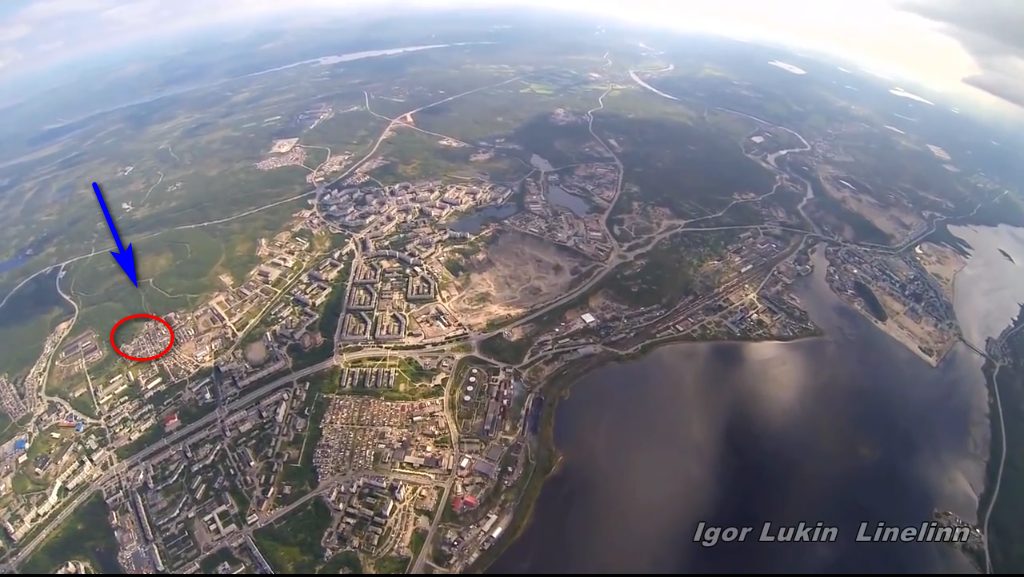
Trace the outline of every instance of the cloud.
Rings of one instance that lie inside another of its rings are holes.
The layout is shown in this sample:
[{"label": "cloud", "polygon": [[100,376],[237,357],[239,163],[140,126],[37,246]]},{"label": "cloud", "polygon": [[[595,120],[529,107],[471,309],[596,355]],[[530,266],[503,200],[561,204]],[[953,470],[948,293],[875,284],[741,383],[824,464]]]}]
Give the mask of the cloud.
[{"label": "cloud", "polygon": [[0,44],[14,41],[29,35],[33,29],[25,24],[16,24],[8,27],[0,28]]},{"label": "cloud", "polygon": [[905,0],[898,5],[904,9],[949,26],[952,32],[963,40],[972,49],[984,54],[1000,53],[1009,50],[1019,54],[1024,53],[1024,4],[1016,0],[986,0],[982,2],[963,0]]},{"label": "cloud", "polygon": [[10,67],[23,60],[23,55],[15,50],[0,48],[0,70]]},{"label": "cloud", "polygon": [[973,57],[981,70],[976,74],[965,77],[963,82],[1018,105],[1024,107],[1024,2],[1017,0],[904,0],[898,5],[903,9],[920,15],[939,24],[946,33],[958,40]]},{"label": "cloud", "polygon": [[125,25],[141,24],[154,17],[160,12],[161,6],[160,0],[143,0],[114,7],[101,13],[100,18],[107,21]]},{"label": "cloud", "polygon": [[117,0],[37,0],[16,14],[16,18],[20,18],[30,22],[41,23],[51,19],[77,15],[85,13],[93,13],[116,6]]}]

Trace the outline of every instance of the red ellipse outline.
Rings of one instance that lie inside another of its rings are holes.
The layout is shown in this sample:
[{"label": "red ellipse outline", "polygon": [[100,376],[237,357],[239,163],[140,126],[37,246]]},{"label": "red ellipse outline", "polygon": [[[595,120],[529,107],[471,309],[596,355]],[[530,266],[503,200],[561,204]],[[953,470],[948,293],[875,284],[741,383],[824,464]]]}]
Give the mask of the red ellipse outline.
[{"label": "red ellipse outline", "polygon": [[[113,327],[110,334],[110,341],[113,348],[119,355],[127,359],[138,362],[153,361],[167,354],[171,349],[174,343],[174,332],[168,322],[158,316],[142,313],[128,316],[117,322]],[[170,334],[170,342],[166,348],[160,353],[154,356],[145,358],[129,356],[119,349],[114,340],[114,334],[119,326],[126,321],[138,318],[145,318],[158,321],[164,325],[168,330]]]}]

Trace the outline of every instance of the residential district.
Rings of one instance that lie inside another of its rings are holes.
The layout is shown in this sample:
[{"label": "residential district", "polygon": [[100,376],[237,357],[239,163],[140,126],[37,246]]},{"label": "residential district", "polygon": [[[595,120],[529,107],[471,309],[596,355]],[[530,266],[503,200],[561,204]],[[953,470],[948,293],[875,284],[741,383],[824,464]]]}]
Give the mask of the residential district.
[{"label": "residential district", "polygon": [[[321,181],[341,163],[315,174],[315,197],[283,230],[258,242],[259,264],[243,278],[221,277],[222,288],[193,308],[164,316],[175,336],[155,321],[132,332],[118,348],[131,357],[159,359],[138,362],[119,357],[104,336],[64,321],[47,339],[38,362],[18,381],[0,377],[0,408],[25,427],[0,449],[0,501],[4,515],[3,568],[15,572],[91,500],[103,499],[108,517],[87,522],[113,527],[117,563],[129,573],[450,572],[467,570],[491,549],[513,521],[543,446],[539,439],[547,377],[583,359],[616,359],[664,341],[716,339],[790,339],[819,334],[791,286],[814,269],[806,236],[770,224],[747,227],[701,264],[701,275],[716,279],[711,287],[643,306],[627,305],[607,283],[618,264],[637,261],[658,242],[625,251],[608,227],[609,212],[623,191],[621,167],[611,148],[601,149],[595,162],[558,170],[534,154],[534,172],[513,186],[476,177],[383,185],[370,174],[387,160],[366,158],[327,184]],[[870,299],[857,283],[868,280],[886,309],[903,311],[885,321],[917,336],[926,355],[941,355],[954,322],[941,284],[912,256],[879,256],[841,245],[829,247],[829,278],[840,293]],[[303,147],[293,139],[278,142],[260,170],[304,162]],[[60,559],[56,572],[97,572],[88,559]],[[316,122],[332,111],[315,109],[302,120]]]}]

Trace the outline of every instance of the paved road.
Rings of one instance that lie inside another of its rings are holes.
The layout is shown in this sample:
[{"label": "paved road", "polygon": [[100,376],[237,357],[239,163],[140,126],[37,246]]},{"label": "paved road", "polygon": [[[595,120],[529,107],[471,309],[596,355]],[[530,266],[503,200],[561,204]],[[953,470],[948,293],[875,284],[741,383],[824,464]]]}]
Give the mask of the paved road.
[{"label": "paved road", "polygon": [[[29,543],[25,545],[11,563],[15,567],[19,565],[64,521],[99,488],[120,473],[143,461],[154,454],[179,444],[193,434],[214,423],[218,417],[218,413],[214,412],[179,430],[118,464],[93,483],[88,490],[74,498],[57,516],[47,523],[47,527]],[[256,389],[224,406],[222,410],[229,412],[242,408],[282,387],[289,385],[298,380],[334,366],[337,361],[334,357],[322,362],[291,373]],[[344,354],[345,360],[355,360],[380,356],[389,353],[384,350],[373,349]],[[419,351],[408,351],[411,354],[432,352],[442,347],[434,347]]]},{"label": "paved road", "polygon": [[94,483],[89,489],[79,495],[50,522],[49,526],[44,529],[41,533],[28,544],[6,565],[2,567],[3,573],[16,573],[17,568],[47,537],[50,533],[64,521],[99,488],[99,483]]},{"label": "paved road", "polygon": [[[147,448],[116,466],[93,484],[90,489],[77,497],[59,513],[37,537],[23,548],[12,562],[16,567],[64,520],[97,489],[114,475],[142,461],[157,452],[174,445],[218,419],[218,412],[206,416]],[[543,307],[498,330],[471,337],[475,349],[480,342],[505,330],[531,321],[570,301],[591,288],[605,277],[621,259],[618,244],[613,240],[613,257],[604,268],[575,290],[547,304]],[[333,358],[284,376],[236,400],[224,407],[228,412],[246,406],[260,397],[297,380],[333,366],[337,360]],[[176,227],[169,230],[182,230],[223,223],[314,194],[314,190],[222,219]],[[0,307],[6,304],[12,294],[38,275],[66,265],[108,251],[104,249],[69,259],[43,269],[25,279],[0,301]],[[404,124],[400,119],[414,113],[485,89],[515,81],[518,77],[503,82],[464,92],[420,108],[393,119],[389,129],[396,124]],[[340,178],[348,176],[374,154],[384,139],[383,133],[370,152],[344,172]],[[623,172],[621,163],[614,153],[602,140],[594,135],[595,139],[611,154],[619,168],[619,180],[617,184],[616,199],[621,191]],[[383,355],[388,351],[369,350],[345,355],[348,360]],[[742,115],[793,133],[807,145],[800,135],[788,129],[736,111],[721,109],[726,112]],[[592,134],[593,113],[603,108],[603,93],[598,107],[588,112],[590,129]],[[417,572],[423,565],[425,556],[422,552],[411,571]],[[907,248],[911,243],[906,243],[899,247],[876,247],[881,249],[898,252]],[[169,231],[160,231],[141,237],[137,241],[153,237]],[[734,202],[714,216],[719,216],[731,208]],[[688,230],[714,230],[694,228],[689,229],[681,228],[672,233]],[[992,508],[993,499],[986,514],[985,525]],[[927,236],[939,222],[932,222],[932,229],[920,237]],[[430,531],[432,535],[438,523],[436,518]],[[444,494],[446,499],[451,486],[448,482]],[[411,354],[428,352],[428,350],[407,351]],[[748,228],[744,227],[716,227],[721,228]],[[605,215],[606,220],[610,211],[610,206]],[[994,498],[998,491],[998,479]],[[819,236],[810,232],[809,236]]]},{"label": "paved road", "polygon": [[[59,268],[55,283],[56,289],[61,297],[71,304],[74,312],[69,326],[65,329],[62,337],[56,341],[49,356],[42,376],[37,384],[38,390],[25,391],[25,403],[39,416],[47,410],[49,403],[55,403],[68,413],[77,413],[80,419],[91,424],[101,423],[101,421],[81,414],[72,407],[69,402],[59,397],[48,395],[46,391],[49,376],[57,353],[60,349],[62,343],[72,331],[80,312],[78,305],[61,289],[60,282],[64,273],[64,265]],[[41,407],[35,403],[38,399],[42,399]]]},{"label": "paved road", "polygon": [[[281,205],[293,202],[312,195],[317,200],[318,187],[306,192],[302,193],[221,219],[211,220],[189,225],[182,225],[165,230],[155,232],[133,239],[136,242],[158,236],[172,231],[198,228],[225,223]],[[32,274],[23,280],[12,289],[0,301],[0,308],[7,304],[13,294],[19,290],[36,277],[63,266],[114,250],[116,246],[109,246],[99,250],[93,250],[88,253],[67,259],[61,262],[47,266]],[[520,80],[524,76],[517,76],[501,82],[484,86],[457,94],[426,105],[408,112],[393,121],[403,125],[399,119],[409,115],[465,96]],[[350,166],[339,176],[326,186],[331,186],[348,176],[368,160],[378,149],[387,131],[386,129],[370,151],[356,163]],[[389,125],[389,129],[394,127]]]},{"label": "paved road", "polygon": [[[16,568],[65,520],[86,500],[103,485],[120,473],[156,453],[186,440],[189,436],[216,421],[219,413],[215,412],[201,418],[195,422],[184,427],[131,457],[119,463],[92,484],[88,490],[78,496],[59,513],[57,517],[47,523],[46,528],[30,542],[24,546],[11,562]],[[328,368],[336,364],[333,358],[282,377],[241,397],[223,408],[229,411],[243,407],[268,394],[297,380]],[[361,353],[353,353],[353,358]]]},{"label": "paved road", "polygon": [[[989,550],[989,524],[994,507],[998,497],[1005,463],[1006,451],[1006,437],[1004,423],[1004,419],[998,387],[998,375],[1001,369],[1006,363],[1001,360],[996,360],[997,365],[992,377],[993,381],[993,395],[1000,426],[1000,453],[997,472],[991,498],[979,522],[982,526],[984,541],[985,563],[985,572],[989,574],[994,573]],[[999,341],[998,351],[1005,344],[1014,333],[1024,327],[1022,324],[1008,333]]]},{"label": "paved road", "polygon": [[350,473],[338,476],[328,479],[323,482],[314,490],[292,503],[286,506],[277,509],[267,516],[259,519],[256,523],[246,528],[242,534],[247,534],[266,526],[271,525],[294,510],[311,500],[333,488],[339,483],[347,482],[357,476],[369,473],[362,471],[357,473]]},{"label": "paved road", "polygon": [[[256,400],[280,388],[290,384],[297,380],[325,370],[335,365],[341,360],[349,361],[382,356],[395,353],[385,349],[369,349],[361,351],[343,354],[340,358],[332,358],[281,377],[271,383],[264,385],[224,406],[223,411],[228,413],[251,404]],[[209,425],[217,419],[217,413],[211,413],[191,424],[186,426],[159,442],[141,451],[135,455],[119,464],[114,470],[118,468],[126,469],[152,455],[185,439],[193,433]],[[406,351],[411,355],[424,353],[437,352],[444,347],[430,347],[422,350]]]},{"label": "paved road", "polygon": [[451,412],[448,400],[452,397],[453,389],[459,386],[453,374],[448,380],[445,389],[443,399],[444,414],[449,430],[449,435],[451,439],[454,453],[453,458],[453,472],[443,486],[439,511],[435,514],[422,548],[419,554],[409,567],[407,573],[416,574],[420,572],[432,549],[431,544],[441,519],[444,508],[448,506],[448,499],[455,476],[456,467],[461,457],[460,450],[459,431],[455,417]]},{"label": "paved road", "polygon": [[[206,221],[199,223],[174,227],[169,229],[148,234],[131,240],[137,242],[155,237],[172,231],[192,229],[225,223],[278,206],[296,201],[315,194],[317,190],[313,190],[278,201],[239,213],[226,218]],[[115,250],[117,246],[108,246],[100,250],[93,250],[89,253],[69,258],[61,262],[47,266],[24,279],[9,292],[0,302],[1,309],[15,293],[36,277],[63,266]]]},{"label": "paved road", "polygon": [[[335,357],[285,375],[265,385],[259,387],[226,405],[219,411],[213,412],[186,426],[116,465],[93,483],[87,491],[73,499],[57,516],[47,523],[47,527],[29,543],[25,545],[11,562],[15,567],[19,565],[65,520],[98,489],[116,476],[160,451],[176,446],[193,434],[214,423],[222,412],[228,413],[244,407],[282,387],[289,385],[298,380],[330,368],[342,360],[349,361],[383,356],[395,352],[384,349],[368,349]],[[403,352],[410,355],[444,352],[446,349],[444,345]]]}]

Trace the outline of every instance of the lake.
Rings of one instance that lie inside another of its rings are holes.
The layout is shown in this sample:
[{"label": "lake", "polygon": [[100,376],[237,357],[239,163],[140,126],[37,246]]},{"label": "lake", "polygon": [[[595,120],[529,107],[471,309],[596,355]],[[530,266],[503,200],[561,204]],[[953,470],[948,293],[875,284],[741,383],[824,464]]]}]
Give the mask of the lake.
[{"label": "lake", "polygon": [[[530,527],[488,571],[492,573],[861,572],[974,572],[964,557],[942,544],[855,543],[854,538],[860,522],[920,525],[938,507],[974,521],[990,442],[981,358],[960,344],[934,370],[827,291],[819,250],[815,274],[801,281],[799,296],[827,337],[790,343],[712,343],[669,345],[634,363],[610,365],[583,377],[557,411],[555,437],[564,457],[561,469],[543,488]],[[953,230],[974,246],[972,260],[958,278],[956,306],[966,335],[996,335],[1009,323],[1024,292],[1016,267],[997,252],[999,247],[1024,263],[1024,233],[1006,227]],[[765,521],[781,524],[820,521],[840,528],[834,543],[724,543],[708,549],[692,542],[697,523],[759,527]],[[996,298],[983,291],[988,287],[1008,287]],[[984,262],[984,276],[970,269]]]},{"label": "lake", "polygon": [[588,214],[591,204],[586,200],[568,192],[556,185],[548,185],[548,198],[551,204],[568,209],[578,216],[584,216]]},{"label": "lake", "polygon": [[486,224],[507,218],[519,211],[518,207],[512,204],[503,204],[505,205],[483,207],[470,212],[445,225],[449,229],[453,231],[474,234],[480,233]]}]

